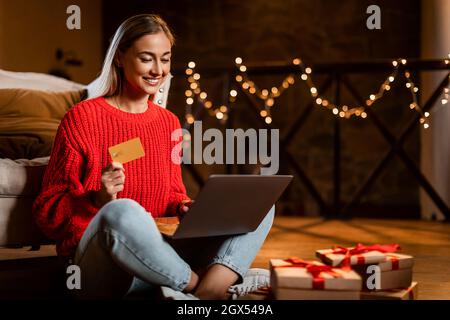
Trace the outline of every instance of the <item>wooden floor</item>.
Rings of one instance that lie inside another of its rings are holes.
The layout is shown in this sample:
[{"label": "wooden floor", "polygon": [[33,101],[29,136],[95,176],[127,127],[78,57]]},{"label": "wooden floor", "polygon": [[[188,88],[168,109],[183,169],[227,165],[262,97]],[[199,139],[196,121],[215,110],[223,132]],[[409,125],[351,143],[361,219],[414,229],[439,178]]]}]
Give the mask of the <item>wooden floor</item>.
[{"label": "wooden floor", "polygon": [[401,253],[409,254],[415,256],[415,265],[413,271],[413,280],[419,282],[419,299],[440,299],[450,300],[450,224],[437,222],[413,220],[391,220],[353,219],[348,221],[338,220],[326,220],[318,218],[277,217],[270,233],[264,245],[254,263],[254,267],[261,267],[268,268],[268,262],[270,258],[286,258],[295,256],[306,259],[315,259],[315,250],[329,248],[335,245],[351,246],[357,243],[369,244],[382,243],[397,243],[401,245]]},{"label": "wooden floor", "polygon": [[[415,262],[413,280],[419,282],[419,299],[443,299],[450,300],[450,224],[445,223],[411,220],[385,220],[355,219],[347,221],[337,220],[325,220],[318,218],[277,217],[270,233],[253,266],[268,268],[268,262],[270,258],[285,258],[296,256],[306,259],[315,259],[315,249],[328,248],[337,244],[345,246],[350,246],[359,242],[364,244],[385,243],[397,243],[401,245],[403,253],[415,256]],[[54,246],[45,246],[42,251],[30,252],[25,249],[0,249],[0,261],[21,258],[55,255]]]}]

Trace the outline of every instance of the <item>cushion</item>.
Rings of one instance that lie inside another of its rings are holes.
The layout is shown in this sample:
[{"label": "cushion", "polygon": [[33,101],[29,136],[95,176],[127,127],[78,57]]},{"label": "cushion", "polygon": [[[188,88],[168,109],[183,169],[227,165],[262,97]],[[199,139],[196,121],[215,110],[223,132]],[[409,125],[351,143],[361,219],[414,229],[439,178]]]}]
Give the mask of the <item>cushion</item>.
[{"label": "cushion", "polygon": [[19,88],[41,90],[54,92],[67,91],[75,91],[85,89],[84,85],[68,80],[53,75],[31,72],[18,72],[2,70],[0,68],[0,89],[7,88]]},{"label": "cushion", "polygon": [[31,159],[19,159],[15,160],[9,159],[0,159],[0,196],[36,196],[40,191],[42,181],[45,170],[49,160],[49,156],[46,157]]},{"label": "cushion", "polygon": [[30,160],[26,159],[19,159],[15,160],[7,159],[0,159],[0,246],[23,246],[43,243],[47,242],[45,238],[37,227],[32,216],[32,206],[35,198],[40,191],[41,185],[49,157],[43,157]]},{"label": "cushion", "polygon": [[59,124],[64,115],[70,107],[84,99],[87,90],[53,92],[16,88],[13,89],[0,89],[0,158],[4,158],[17,159],[21,158],[32,159],[38,157],[48,156]]}]

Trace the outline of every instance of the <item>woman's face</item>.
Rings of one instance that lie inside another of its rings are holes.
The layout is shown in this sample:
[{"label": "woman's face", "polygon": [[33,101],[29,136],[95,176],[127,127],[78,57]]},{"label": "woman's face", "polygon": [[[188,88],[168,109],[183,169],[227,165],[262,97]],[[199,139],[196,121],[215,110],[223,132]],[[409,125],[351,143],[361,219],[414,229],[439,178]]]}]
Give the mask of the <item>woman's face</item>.
[{"label": "woman's face", "polygon": [[123,54],[119,54],[119,62],[123,69],[125,77],[126,85],[130,87],[135,91],[151,95],[155,94],[167,75],[170,71],[171,59],[171,43],[163,31],[158,33],[146,35],[136,40],[130,48]]}]

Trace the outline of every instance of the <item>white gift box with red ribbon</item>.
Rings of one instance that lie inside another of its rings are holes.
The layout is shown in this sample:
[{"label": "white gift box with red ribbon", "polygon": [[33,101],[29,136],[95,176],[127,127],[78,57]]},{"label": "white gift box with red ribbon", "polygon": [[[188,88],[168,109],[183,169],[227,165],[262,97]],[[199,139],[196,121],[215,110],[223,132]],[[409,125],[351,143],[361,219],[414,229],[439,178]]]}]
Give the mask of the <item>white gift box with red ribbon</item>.
[{"label": "white gift box with red ribbon", "polygon": [[413,268],[414,263],[414,259],[413,256],[403,254],[395,253],[386,253],[385,256],[386,256],[386,260],[377,264],[381,271],[386,271],[404,269]]},{"label": "white gift box with red ribbon", "polygon": [[354,271],[350,269],[346,270],[339,268],[332,268],[317,261],[309,261],[309,266],[296,266],[296,264],[280,259],[270,259],[271,275],[271,283],[272,289],[280,288],[303,289],[328,290],[355,291],[361,290],[362,282],[361,277]]},{"label": "white gift box with red ribbon", "polygon": [[[386,260],[386,256],[384,253],[377,251],[370,251],[368,252],[349,256],[350,261],[350,265],[376,264],[382,262]],[[346,257],[346,254],[334,253],[334,249],[325,249],[321,250],[317,250],[315,255],[319,258],[325,263],[332,266],[337,266],[341,265]]]}]

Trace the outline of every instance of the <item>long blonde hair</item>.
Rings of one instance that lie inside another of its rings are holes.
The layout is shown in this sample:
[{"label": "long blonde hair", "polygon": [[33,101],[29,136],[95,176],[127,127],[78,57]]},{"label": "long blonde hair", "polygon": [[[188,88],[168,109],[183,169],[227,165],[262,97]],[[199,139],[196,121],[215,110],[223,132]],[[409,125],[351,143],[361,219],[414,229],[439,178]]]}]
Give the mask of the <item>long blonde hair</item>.
[{"label": "long blonde hair", "polygon": [[151,14],[141,14],[130,17],[119,26],[114,35],[107,51],[103,64],[102,70],[99,77],[93,83],[89,98],[93,98],[101,96],[115,96],[121,92],[123,84],[123,74],[122,69],[116,63],[116,58],[119,52],[124,52],[133,45],[134,41],[147,34],[155,34],[160,32],[164,32],[173,47],[175,40],[173,35],[167,24],[159,15]]}]

